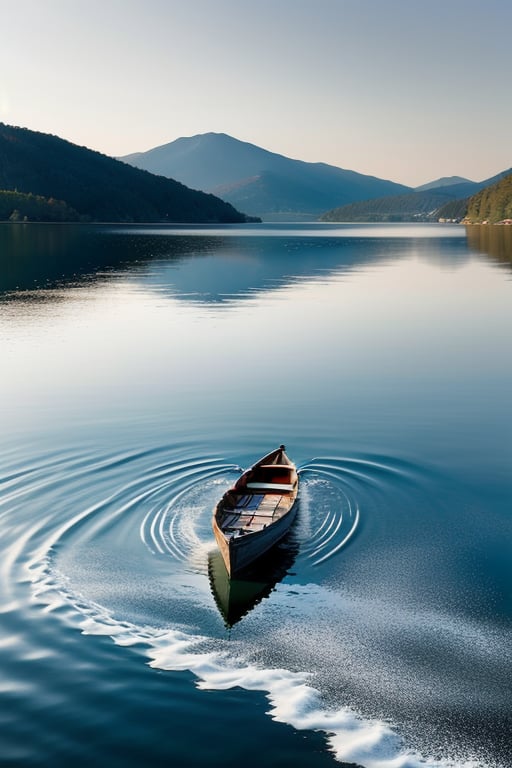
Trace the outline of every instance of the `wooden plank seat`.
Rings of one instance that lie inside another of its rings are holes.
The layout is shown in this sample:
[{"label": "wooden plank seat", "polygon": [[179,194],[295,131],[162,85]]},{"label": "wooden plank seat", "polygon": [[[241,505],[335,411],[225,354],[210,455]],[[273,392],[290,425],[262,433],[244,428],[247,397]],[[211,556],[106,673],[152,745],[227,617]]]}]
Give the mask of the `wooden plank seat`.
[{"label": "wooden plank seat", "polygon": [[223,530],[234,531],[246,528],[250,528],[254,516],[251,514],[234,514],[226,518],[223,524]]},{"label": "wooden plank seat", "polygon": [[263,482],[248,482],[246,487],[249,489],[260,490],[273,490],[288,491],[292,491],[294,487],[292,483],[285,483]]},{"label": "wooden plank seat", "polygon": [[283,499],[282,494],[267,494],[258,496],[259,507],[250,507],[246,506],[240,509],[238,507],[230,510],[226,510],[226,515],[223,522],[223,528],[227,531],[238,531],[242,529],[253,530],[260,529],[270,523],[274,518]]},{"label": "wooden plank seat", "polygon": [[272,516],[283,498],[282,494],[266,494],[260,504],[257,510],[257,515]]}]

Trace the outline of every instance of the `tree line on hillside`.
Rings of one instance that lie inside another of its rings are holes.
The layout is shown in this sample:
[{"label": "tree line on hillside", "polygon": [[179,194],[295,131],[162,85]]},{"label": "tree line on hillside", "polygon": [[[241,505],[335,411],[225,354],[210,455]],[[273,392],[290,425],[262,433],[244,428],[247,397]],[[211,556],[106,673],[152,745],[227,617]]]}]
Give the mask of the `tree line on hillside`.
[{"label": "tree line on hillside", "polygon": [[461,222],[464,218],[466,216],[469,198],[463,198],[450,201],[436,211],[435,220],[444,221]]},{"label": "tree line on hillside", "polygon": [[489,223],[496,223],[506,220],[512,220],[512,173],[495,184],[482,190],[471,198],[468,203],[465,220],[469,223],[481,223],[485,221]]},{"label": "tree line on hillside", "polygon": [[17,221],[54,222],[77,221],[81,220],[78,213],[63,201],[52,198],[48,199],[42,196],[9,191],[0,190],[0,220],[16,222]]},{"label": "tree line on hillside", "polygon": [[[58,137],[0,123],[0,190],[34,195],[51,200],[60,200],[83,220],[135,222],[153,221],[217,223],[245,222],[249,218],[229,204],[212,195],[190,189],[178,182],[140,170],[102,154],[68,142]],[[70,217],[74,220],[74,213],[70,211]]]}]

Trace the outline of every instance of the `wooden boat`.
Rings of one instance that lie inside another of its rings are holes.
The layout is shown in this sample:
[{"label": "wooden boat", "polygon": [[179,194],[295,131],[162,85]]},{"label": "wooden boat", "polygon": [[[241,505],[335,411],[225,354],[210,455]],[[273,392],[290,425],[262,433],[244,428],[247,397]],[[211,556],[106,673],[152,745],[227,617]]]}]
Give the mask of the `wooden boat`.
[{"label": "wooden boat", "polygon": [[231,576],[247,567],[280,540],[287,533],[295,514],[295,503],[298,491],[298,474],[295,466],[285,453],[285,445],[282,446],[263,457],[250,468],[244,472],[232,488],[225,493],[215,508],[212,523],[214,533],[228,573]]}]

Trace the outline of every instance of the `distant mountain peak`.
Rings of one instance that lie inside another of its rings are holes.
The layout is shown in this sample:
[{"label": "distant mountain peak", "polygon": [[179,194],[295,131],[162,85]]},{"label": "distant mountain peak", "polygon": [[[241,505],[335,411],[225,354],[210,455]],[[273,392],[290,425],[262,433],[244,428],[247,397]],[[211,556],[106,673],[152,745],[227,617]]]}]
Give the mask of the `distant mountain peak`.
[{"label": "distant mountain peak", "polygon": [[460,184],[468,184],[476,183],[464,177],[456,176],[449,176],[445,177],[442,177],[436,180],[427,183],[422,185],[415,188],[415,191],[426,191],[432,189],[436,189],[455,185]]},{"label": "distant mountain peak", "polygon": [[323,163],[314,163],[293,159],[223,133],[208,132],[189,137],[183,137],[145,152],[125,156],[120,159],[139,168],[180,181],[190,187],[219,195],[224,200],[252,215],[289,215],[315,218],[333,206],[358,200],[410,191],[410,187]]}]

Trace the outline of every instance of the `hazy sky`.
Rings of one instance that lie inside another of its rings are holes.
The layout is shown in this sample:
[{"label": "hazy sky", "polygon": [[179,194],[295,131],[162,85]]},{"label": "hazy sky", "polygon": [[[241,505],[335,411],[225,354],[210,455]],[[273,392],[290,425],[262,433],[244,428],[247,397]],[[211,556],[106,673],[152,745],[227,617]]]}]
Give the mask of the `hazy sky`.
[{"label": "hazy sky", "polygon": [[512,166],[512,0],[165,0],[0,0],[0,121],[50,133],[114,156],[146,150],[177,138],[210,131],[223,132],[293,158],[323,162],[416,186],[444,175],[459,175],[480,181]]}]

